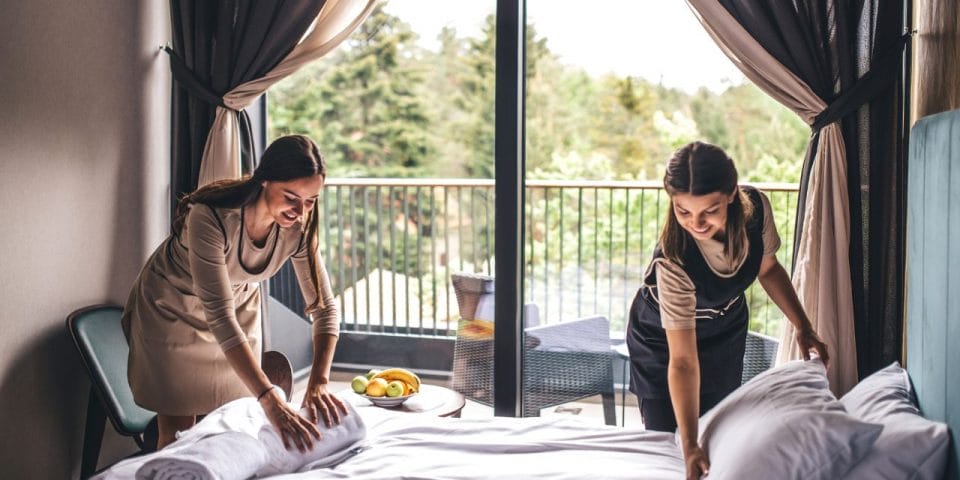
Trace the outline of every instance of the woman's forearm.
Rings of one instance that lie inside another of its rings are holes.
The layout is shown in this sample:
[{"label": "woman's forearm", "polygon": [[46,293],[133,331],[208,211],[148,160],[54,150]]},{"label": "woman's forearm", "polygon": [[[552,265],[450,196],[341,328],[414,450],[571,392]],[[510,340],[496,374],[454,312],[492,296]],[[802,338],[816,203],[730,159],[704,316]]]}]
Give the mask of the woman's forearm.
[{"label": "woman's forearm", "polygon": [[685,456],[690,449],[698,446],[698,426],[700,394],[700,379],[699,356],[697,350],[696,331],[692,329],[678,330],[667,329],[666,334],[670,355],[667,371],[668,388],[679,431],[681,443]]},{"label": "woman's forearm", "polygon": [[668,385],[684,453],[690,448],[698,445],[699,393],[700,387],[700,372],[698,362],[679,362],[671,360],[668,366]]},{"label": "woman's forearm", "polygon": [[332,363],[338,338],[337,336],[328,334],[319,334],[313,336],[313,360],[309,379],[308,386],[320,385],[329,383]]},{"label": "woman's forearm", "polygon": [[248,343],[244,342],[223,351],[226,357],[233,369],[254,396],[258,396],[271,387],[271,383],[269,379],[262,369],[258,367],[258,363],[254,354]]}]

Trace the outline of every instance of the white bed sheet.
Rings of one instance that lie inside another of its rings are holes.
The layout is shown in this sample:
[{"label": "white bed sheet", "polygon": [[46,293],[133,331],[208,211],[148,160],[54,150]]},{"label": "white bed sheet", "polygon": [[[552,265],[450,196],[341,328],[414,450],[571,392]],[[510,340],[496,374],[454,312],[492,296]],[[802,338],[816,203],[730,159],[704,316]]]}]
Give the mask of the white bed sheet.
[{"label": "white bed sheet", "polygon": [[[454,419],[392,411],[387,409],[358,407],[358,411],[367,428],[367,436],[353,448],[336,456],[336,465],[304,472],[268,477],[275,479],[442,479],[459,480],[482,479],[573,479],[594,478],[617,479],[682,479],[684,472],[683,459],[672,434],[598,425],[574,418],[528,418]],[[115,479],[133,478],[134,472],[152,456],[125,460],[98,478]],[[231,431],[240,429],[221,421],[214,425],[201,423],[207,434],[216,433],[209,428]]]},{"label": "white bed sheet", "polygon": [[366,416],[368,437],[357,453],[334,467],[270,478],[290,480],[323,479],[437,479],[463,480],[482,479],[576,479],[593,478],[616,479],[684,479],[684,464],[673,434],[588,424],[578,419],[556,418],[495,418],[487,420],[432,418],[407,414],[378,417]]}]

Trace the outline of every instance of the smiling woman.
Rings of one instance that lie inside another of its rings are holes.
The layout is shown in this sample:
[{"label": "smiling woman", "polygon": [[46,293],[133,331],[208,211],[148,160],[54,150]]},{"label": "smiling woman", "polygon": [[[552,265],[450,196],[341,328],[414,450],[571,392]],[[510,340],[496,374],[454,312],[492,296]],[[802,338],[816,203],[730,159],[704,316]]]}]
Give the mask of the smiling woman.
[{"label": "smiling woman", "polygon": [[698,478],[709,471],[709,458],[698,442],[698,417],[717,404],[741,384],[749,313],[743,293],[756,278],[798,330],[797,342],[807,358],[812,350],[825,362],[829,361],[825,344],[815,335],[786,274],[775,255],[780,243],[767,197],[757,189],[738,185],[738,173],[732,159],[719,147],[701,142],[692,142],[678,149],[667,162],[663,185],[670,197],[667,219],[640,289],[631,307],[627,336],[631,365],[631,389],[638,397],[643,423],[648,430],[669,431],[678,430],[689,478]]},{"label": "smiling woman", "polygon": [[[340,414],[347,414],[343,403],[326,390],[339,329],[338,316],[325,269],[317,249],[318,213],[314,207],[327,172],[318,146],[306,136],[295,135],[279,138],[268,147],[252,177],[211,183],[181,198],[173,223],[173,233],[150,257],[134,284],[121,319],[130,348],[128,377],[136,403],[158,413],[159,449],[173,441],[175,432],[191,427],[198,417],[232,400],[246,396],[255,396],[287,447],[294,446],[303,451],[320,438],[315,422],[321,419],[328,425],[339,423]],[[304,403],[309,419],[301,417],[271,384],[259,364],[261,345],[260,293],[257,283],[274,275],[290,258],[313,321],[314,358]]]}]

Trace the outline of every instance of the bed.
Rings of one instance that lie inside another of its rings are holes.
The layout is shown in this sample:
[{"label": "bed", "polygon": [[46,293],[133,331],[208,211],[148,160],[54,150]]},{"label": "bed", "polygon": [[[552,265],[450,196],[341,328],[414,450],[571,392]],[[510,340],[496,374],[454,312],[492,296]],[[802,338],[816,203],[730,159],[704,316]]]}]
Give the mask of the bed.
[{"label": "bed", "polygon": [[[346,394],[352,412],[340,426],[324,429],[325,439],[315,451],[305,455],[284,450],[254,399],[239,399],[216,410],[163,451],[123,461],[94,478],[102,480],[129,479],[223,479],[268,478],[298,480],[317,479],[562,479],[607,478],[682,479],[685,467],[673,434],[589,424],[573,418],[494,418],[489,420],[438,418],[373,407],[357,396]],[[760,374],[701,418],[701,439],[711,458],[711,478],[761,479],[772,478],[837,479],[911,478],[932,480],[942,478],[949,442],[946,424],[922,418],[910,398],[911,390],[906,371],[894,364],[869,377],[838,401],[829,391],[824,367],[818,360],[790,362]]]}]

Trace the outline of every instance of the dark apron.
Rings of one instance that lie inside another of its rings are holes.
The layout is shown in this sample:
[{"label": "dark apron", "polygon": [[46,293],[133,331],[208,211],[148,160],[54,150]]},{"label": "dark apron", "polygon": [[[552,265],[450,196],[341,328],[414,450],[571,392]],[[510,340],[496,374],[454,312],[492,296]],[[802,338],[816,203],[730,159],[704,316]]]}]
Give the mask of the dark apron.
[{"label": "dark apron", "polygon": [[[724,396],[740,386],[749,316],[748,307],[744,293],[758,275],[763,255],[763,207],[759,192],[751,187],[741,187],[754,206],[754,214],[746,226],[749,245],[747,256],[737,273],[729,278],[718,277],[710,268],[692,237],[687,233],[686,247],[682,257],[684,269],[696,289],[696,334],[701,377],[700,382],[701,395],[708,393],[719,393]],[[669,358],[665,331],[662,327],[656,283],[656,268],[648,268],[643,284],[637,293],[630,309],[627,339],[631,365],[631,391],[641,398],[657,399],[668,398],[667,369]],[[658,245],[651,261],[664,257]]]}]

